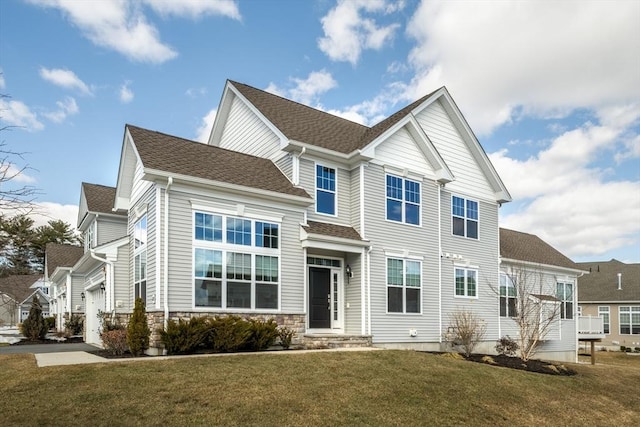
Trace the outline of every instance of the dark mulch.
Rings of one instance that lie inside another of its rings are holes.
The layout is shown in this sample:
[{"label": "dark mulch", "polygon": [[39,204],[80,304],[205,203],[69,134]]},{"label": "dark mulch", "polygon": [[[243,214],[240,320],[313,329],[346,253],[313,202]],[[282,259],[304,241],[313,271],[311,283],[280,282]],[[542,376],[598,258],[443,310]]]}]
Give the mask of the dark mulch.
[{"label": "dark mulch", "polygon": [[571,376],[576,375],[577,372],[561,364],[543,361],[535,359],[531,359],[526,362],[517,357],[512,357],[504,355],[472,354],[464,359],[473,362],[488,364],[494,366],[504,367],[532,372],[552,375]]},{"label": "dark mulch", "polygon": [[[102,349],[99,349],[91,351],[87,352],[97,356],[109,359],[119,359],[132,358],[137,356],[134,356],[128,351],[121,355],[115,355],[109,351],[107,350]],[[138,357],[151,357],[145,354],[142,354],[142,355],[136,357]]]},{"label": "dark mulch", "polygon": [[29,340],[25,339],[10,345],[15,346],[29,345],[46,344],[61,344],[82,343],[84,342],[82,337],[70,337],[65,340],[58,341],[53,339],[37,340]]}]

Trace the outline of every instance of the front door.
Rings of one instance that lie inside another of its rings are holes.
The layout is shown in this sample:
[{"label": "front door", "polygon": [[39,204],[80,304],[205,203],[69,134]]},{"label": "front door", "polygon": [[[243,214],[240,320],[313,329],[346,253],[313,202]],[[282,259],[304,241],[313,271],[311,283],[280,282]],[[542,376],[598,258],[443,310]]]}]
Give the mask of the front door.
[{"label": "front door", "polygon": [[326,329],[331,328],[331,270],[327,268],[309,267],[309,329]]}]

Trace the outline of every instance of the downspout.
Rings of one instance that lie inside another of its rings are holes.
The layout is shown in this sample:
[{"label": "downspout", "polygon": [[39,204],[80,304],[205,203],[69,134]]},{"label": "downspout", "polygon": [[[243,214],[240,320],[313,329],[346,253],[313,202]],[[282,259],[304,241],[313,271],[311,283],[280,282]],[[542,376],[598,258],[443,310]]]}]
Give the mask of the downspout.
[{"label": "downspout", "polygon": [[365,258],[366,258],[364,246],[361,251],[361,334],[366,336],[366,319],[365,302],[366,294],[365,296],[366,290],[366,276],[365,278],[366,273]]},{"label": "downspout", "polygon": [[368,327],[368,334],[372,336],[371,324],[372,322],[371,317],[371,272],[370,268],[371,262],[370,263],[371,257],[371,252],[373,248],[372,246],[369,246],[367,253],[367,309],[368,313],[367,317]]},{"label": "downspout", "polygon": [[[363,246],[361,253],[361,329],[362,335],[366,335],[367,323],[367,314],[368,306],[366,302],[366,289],[367,285],[366,272],[366,265],[367,257]],[[360,198],[359,202],[360,204],[360,232],[362,239],[366,239],[365,234],[365,216],[364,203],[365,199],[364,190],[364,163],[360,163],[359,169],[359,182],[360,192],[359,190]]]},{"label": "downspout", "polygon": [[442,335],[443,331],[442,326],[442,228],[441,207],[441,203],[442,189],[445,184],[439,184],[438,189],[438,252],[439,250],[438,257],[439,262],[438,265],[438,285],[439,327],[438,335],[440,344],[442,342]]},{"label": "downspout", "polygon": [[163,325],[165,330],[167,329],[169,313],[168,294],[168,251],[169,247],[168,242],[168,235],[169,229],[168,225],[169,215],[169,191],[170,187],[173,183],[173,177],[169,176],[167,182],[165,189],[165,193],[164,232],[164,263],[163,267],[164,273],[164,318]]},{"label": "downspout", "polygon": [[[574,327],[575,331],[575,363],[578,363],[579,343],[578,335],[579,321],[579,316],[576,320],[574,315],[575,325]],[[579,300],[578,293],[578,279],[582,277],[586,273],[582,272],[576,278],[574,292],[574,302],[572,301],[574,307],[576,307]],[[577,312],[577,307],[576,310]]]},{"label": "downspout", "polygon": [[306,147],[302,147],[300,153],[296,155],[294,153],[292,163],[293,161],[292,168],[292,180],[294,185],[299,185],[300,175],[299,164],[300,166],[300,158],[304,155],[306,151]]},{"label": "downspout", "polygon": [[[111,310],[106,311],[113,311],[115,314],[115,291],[114,293],[115,284],[113,278],[114,267],[113,262],[106,259],[101,258],[96,255],[92,248],[89,253],[92,258],[100,262],[104,263],[108,266],[107,270],[108,274],[106,278],[107,284],[106,289],[108,289],[109,295],[109,303]],[[104,307],[106,309],[109,307]]]}]

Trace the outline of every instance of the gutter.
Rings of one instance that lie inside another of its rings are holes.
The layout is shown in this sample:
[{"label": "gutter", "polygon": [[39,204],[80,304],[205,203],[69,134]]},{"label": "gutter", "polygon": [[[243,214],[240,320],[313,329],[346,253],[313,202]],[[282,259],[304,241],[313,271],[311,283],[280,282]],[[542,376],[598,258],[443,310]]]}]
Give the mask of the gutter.
[{"label": "gutter", "polygon": [[167,184],[165,188],[164,225],[164,263],[163,267],[164,273],[164,316],[163,325],[165,330],[167,329],[169,313],[168,294],[168,252],[169,248],[168,241],[168,235],[169,229],[168,225],[169,215],[169,190],[173,182],[173,177],[169,176],[167,179]]},{"label": "gutter", "polygon": [[442,228],[441,205],[442,187],[444,187],[444,184],[440,184],[438,187],[438,207],[437,205],[438,213],[438,248],[439,252],[438,261],[438,299],[439,321],[439,330],[438,337],[440,344],[442,341],[442,336],[443,332],[442,325]]}]

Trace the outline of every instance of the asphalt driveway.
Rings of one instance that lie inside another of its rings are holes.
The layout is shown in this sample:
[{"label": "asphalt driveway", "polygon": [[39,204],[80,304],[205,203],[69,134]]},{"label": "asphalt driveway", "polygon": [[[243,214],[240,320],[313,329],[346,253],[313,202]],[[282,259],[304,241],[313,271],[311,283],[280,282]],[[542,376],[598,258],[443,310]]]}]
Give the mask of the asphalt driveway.
[{"label": "asphalt driveway", "polygon": [[19,354],[30,353],[37,354],[46,353],[75,352],[82,351],[86,352],[91,351],[95,351],[98,347],[84,343],[66,343],[62,344],[40,344],[20,345],[0,346],[0,354]]}]

